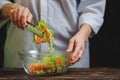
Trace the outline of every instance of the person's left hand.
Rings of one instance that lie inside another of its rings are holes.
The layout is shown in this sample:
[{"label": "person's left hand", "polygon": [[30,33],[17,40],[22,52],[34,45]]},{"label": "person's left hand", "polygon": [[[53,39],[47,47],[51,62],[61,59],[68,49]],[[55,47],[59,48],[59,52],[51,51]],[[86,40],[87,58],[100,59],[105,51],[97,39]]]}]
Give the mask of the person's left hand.
[{"label": "person's left hand", "polygon": [[68,45],[67,52],[68,52],[72,53],[71,52],[73,53],[69,55],[71,55],[70,64],[71,65],[77,62],[81,59],[83,54],[85,50],[85,47],[86,41],[92,32],[91,26],[87,24],[83,24],[83,26],[82,24],[80,29],[76,34],[76,35],[71,38]]},{"label": "person's left hand", "polygon": [[74,64],[75,63],[80,60],[84,52],[85,48],[85,41],[83,37],[79,35],[81,34],[78,32],[77,34],[70,39],[68,47],[67,52],[72,52],[70,61],[70,65]]}]

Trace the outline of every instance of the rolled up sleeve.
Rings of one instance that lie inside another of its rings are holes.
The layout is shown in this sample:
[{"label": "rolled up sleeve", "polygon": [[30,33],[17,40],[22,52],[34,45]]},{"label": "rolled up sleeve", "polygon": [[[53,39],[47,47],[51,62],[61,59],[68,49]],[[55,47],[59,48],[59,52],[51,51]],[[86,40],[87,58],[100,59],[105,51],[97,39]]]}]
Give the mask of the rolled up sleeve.
[{"label": "rolled up sleeve", "polygon": [[1,10],[2,6],[8,3],[12,3],[10,1],[6,0],[0,0],[0,8]]},{"label": "rolled up sleeve", "polygon": [[79,21],[79,26],[83,25],[81,24],[85,24],[85,23],[90,25],[95,35],[97,32],[98,32],[104,21],[104,17],[103,19],[104,15],[105,9],[106,0],[81,0],[81,1],[78,8],[78,13],[80,14]]},{"label": "rolled up sleeve", "polygon": [[[10,1],[6,0],[0,0],[0,11],[3,6],[4,5],[8,3],[12,3]],[[0,18],[0,28],[10,19],[3,19],[5,20],[1,19],[1,16]],[[1,12],[0,14],[1,15]]]}]

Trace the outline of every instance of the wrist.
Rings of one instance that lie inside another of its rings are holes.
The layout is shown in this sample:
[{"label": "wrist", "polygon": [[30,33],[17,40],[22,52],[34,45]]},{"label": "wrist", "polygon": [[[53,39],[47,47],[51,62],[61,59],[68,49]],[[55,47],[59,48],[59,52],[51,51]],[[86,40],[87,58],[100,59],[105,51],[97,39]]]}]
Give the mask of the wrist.
[{"label": "wrist", "polygon": [[80,29],[78,33],[80,36],[81,37],[86,41],[88,39],[92,32],[92,29],[90,25],[88,24],[82,24]]},{"label": "wrist", "polygon": [[2,18],[6,18],[10,16],[9,15],[10,10],[14,9],[19,6],[19,4],[13,3],[7,3],[9,4],[5,4],[0,11],[0,14]]}]

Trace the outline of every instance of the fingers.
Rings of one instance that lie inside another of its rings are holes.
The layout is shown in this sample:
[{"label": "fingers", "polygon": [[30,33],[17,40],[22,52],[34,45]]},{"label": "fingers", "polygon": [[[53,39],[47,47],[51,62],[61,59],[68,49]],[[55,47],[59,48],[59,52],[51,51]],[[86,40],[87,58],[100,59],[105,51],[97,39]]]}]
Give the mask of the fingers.
[{"label": "fingers", "polygon": [[82,46],[78,44],[80,43],[76,44],[75,49],[72,55],[72,59],[75,60],[77,56],[77,55],[79,52],[81,47],[79,46]]},{"label": "fingers", "polygon": [[18,6],[20,7],[14,9],[10,11],[9,16],[11,21],[19,28],[24,29],[27,24],[27,21],[31,21],[32,19],[32,15],[28,9],[22,6]]},{"label": "fingers", "polygon": [[[71,65],[79,61],[81,58],[84,51],[84,49],[83,48],[79,48],[79,50],[75,50],[71,56],[70,65]],[[77,47],[76,49],[78,49]]]},{"label": "fingers", "polygon": [[21,24],[23,25],[23,29],[25,27],[27,23],[27,18],[29,17],[28,13],[29,15],[29,10],[26,8],[24,8],[24,9],[21,16],[22,18]]},{"label": "fingers", "polygon": [[12,22],[13,22],[14,18],[13,16],[14,10],[11,10],[9,13],[9,17]]},{"label": "fingers", "polygon": [[[16,25],[17,25],[17,18],[19,15],[18,14],[18,10],[16,9],[12,9],[9,14],[9,16],[12,22]],[[20,12],[20,11],[19,10],[19,12]]]},{"label": "fingers", "polygon": [[31,21],[33,17],[31,13],[29,13],[27,19],[28,22],[32,22]]},{"label": "fingers", "polygon": [[69,65],[72,65],[80,60],[83,54],[85,49],[84,46],[85,43],[82,41],[76,38],[74,39],[73,40],[70,45],[70,41],[69,44],[68,49],[73,50],[74,47],[74,51],[72,53]]},{"label": "fingers", "polygon": [[17,20],[16,18],[17,22],[16,20],[17,24],[17,25],[19,28],[22,27],[22,23],[21,25],[22,17],[21,19],[22,12],[20,8],[18,8],[17,15]]},{"label": "fingers", "polygon": [[69,42],[67,50],[67,52],[72,52],[73,50],[74,44],[74,40],[71,39]]},{"label": "fingers", "polygon": [[77,58],[76,62],[80,60],[83,55],[85,49],[84,48],[83,46],[79,53]]}]

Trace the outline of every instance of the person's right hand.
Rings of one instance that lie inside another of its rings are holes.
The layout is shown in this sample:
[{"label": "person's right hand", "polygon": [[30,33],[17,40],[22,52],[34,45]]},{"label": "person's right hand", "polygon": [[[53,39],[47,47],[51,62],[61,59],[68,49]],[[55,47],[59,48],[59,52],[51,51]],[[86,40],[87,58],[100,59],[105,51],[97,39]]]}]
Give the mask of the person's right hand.
[{"label": "person's right hand", "polygon": [[11,10],[10,9],[9,16],[10,19],[18,28],[23,29],[24,29],[27,24],[27,21],[31,22],[29,21],[31,21],[33,16],[32,15],[28,8],[24,7],[25,6],[18,5],[17,7]]}]

